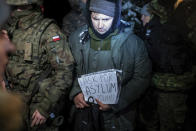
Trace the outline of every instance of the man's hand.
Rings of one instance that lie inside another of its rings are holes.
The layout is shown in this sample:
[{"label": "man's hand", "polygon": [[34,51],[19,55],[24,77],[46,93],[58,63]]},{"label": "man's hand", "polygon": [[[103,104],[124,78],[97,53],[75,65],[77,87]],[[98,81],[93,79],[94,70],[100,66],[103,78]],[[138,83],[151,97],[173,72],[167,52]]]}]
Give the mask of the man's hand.
[{"label": "man's hand", "polygon": [[32,117],[33,121],[32,119],[31,127],[34,127],[36,125],[40,125],[45,123],[46,122],[46,118],[40,114],[38,110],[37,110],[33,113]]},{"label": "man's hand", "polygon": [[0,83],[0,87],[1,87],[3,91],[6,91],[5,81],[3,79]]},{"label": "man's hand", "polygon": [[98,108],[103,111],[107,111],[112,108],[107,104],[104,104],[97,99],[96,100],[97,104],[101,107]]},{"label": "man's hand", "polygon": [[3,37],[6,37],[4,38],[9,39],[8,32],[5,30],[1,30],[0,34],[1,33],[2,36],[3,34]]},{"label": "man's hand", "polygon": [[74,97],[74,101],[76,108],[80,108],[89,107],[89,105],[85,102],[83,93],[79,93],[78,95]]}]

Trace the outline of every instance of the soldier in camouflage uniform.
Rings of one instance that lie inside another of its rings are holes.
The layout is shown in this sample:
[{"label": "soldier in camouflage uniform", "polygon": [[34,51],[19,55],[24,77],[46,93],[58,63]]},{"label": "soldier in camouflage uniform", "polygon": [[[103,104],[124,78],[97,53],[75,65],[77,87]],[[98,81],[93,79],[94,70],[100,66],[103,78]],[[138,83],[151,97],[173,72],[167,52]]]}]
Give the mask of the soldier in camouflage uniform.
[{"label": "soldier in camouflage uniform", "polygon": [[[153,65],[153,70],[154,74],[152,78],[152,91],[148,93],[142,102],[140,108],[141,113],[140,117],[146,127],[148,131],[183,131],[184,125],[187,109],[186,101],[188,96],[187,92],[194,86],[195,76],[195,69],[192,67],[190,59],[188,57],[188,49],[182,47],[187,47],[187,43],[181,38],[176,37],[179,33],[178,31],[170,32],[170,29],[165,29],[167,30],[161,31],[166,27],[170,27],[165,25],[161,25],[154,30],[157,24],[153,23],[149,23],[152,25],[148,29],[144,34],[146,35],[144,39],[146,42],[148,49]],[[152,15],[157,15],[151,9],[149,4],[148,13]],[[169,48],[170,52],[164,52],[164,51],[168,50]],[[163,51],[164,53],[162,54],[166,54],[165,56],[161,54]],[[187,57],[185,61],[182,60]],[[182,46],[182,44],[186,45],[186,46]],[[150,22],[153,20],[151,18]],[[154,98],[150,97],[154,96]],[[172,54],[168,53],[171,52]]]},{"label": "soldier in camouflage uniform", "polygon": [[70,6],[71,4],[72,9],[63,19],[63,24],[62,29],[63,33],[67,36],[71,36],[69,35],[77,29],[77,28],[82,26],[86,23],[84,11],[86,0],[69,0]]},{"label": "soldier in camouflage uniform", "polygon": [[26,112],[24,112],[24,121],[23,125],[25,130],[58,130],[59,123],[55,123],[58,117],[54,109],[61,106],[57,104],[60,102],[61,97],[68,93],[69,88],[72,82],[72,78],[73,58],[71,53],[66,42],[66,38],[60,31],[60,30],[54,22],[54,21],[50,19],[44,18],[40,10],[36,5],[37,0],[33,0],[30,2],[27,0],[5,0],[9,5],[13,5],[18,8],[12,12],[12,16],[10,20],[5,26],[5,28],[8,32],[12,41],[16,47],[16,52],[12,55],[10,57],[6,72],[7,78],[10,84],[9,91],[19,94],[23,97],[23,99],[26,104]]}]

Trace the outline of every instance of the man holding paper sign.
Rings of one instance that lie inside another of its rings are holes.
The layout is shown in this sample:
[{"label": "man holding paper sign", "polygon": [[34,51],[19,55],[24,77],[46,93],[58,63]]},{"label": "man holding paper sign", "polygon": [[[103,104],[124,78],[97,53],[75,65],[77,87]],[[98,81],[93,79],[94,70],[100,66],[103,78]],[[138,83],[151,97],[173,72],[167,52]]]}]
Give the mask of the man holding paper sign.
[{"label": "man holding paper sign", "polygon": [[132,31],[133,27],[126,25],[120,21],[121,15],[121,0],[87,0],[87,18],[88,24],[80,28],[71,35],[69,40],[72,52],[76,62],[76,70],[77,76],[74,81],[73,87],[70,94],[70,98],[74,103],[77,108],[85,108],[89,106],[86,101],[88,100],[89,96],[92,96],[96,101],[103,113],[105,130],[108,131],[134,131],[134,123],[136,107],[136,102],[148,86],[150,80],[151,66],[145,46],[142,40],[137,37]]}]

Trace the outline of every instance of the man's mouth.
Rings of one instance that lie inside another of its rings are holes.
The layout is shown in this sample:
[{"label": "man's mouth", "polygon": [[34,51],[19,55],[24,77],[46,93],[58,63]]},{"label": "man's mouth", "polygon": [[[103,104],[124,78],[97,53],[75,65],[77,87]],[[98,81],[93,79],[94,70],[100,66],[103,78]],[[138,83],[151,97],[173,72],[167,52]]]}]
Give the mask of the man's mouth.
[{"label": "man's mouth", "polygon": [[106,31],[102,29],[98,29],[98,32],[104,32]]}]

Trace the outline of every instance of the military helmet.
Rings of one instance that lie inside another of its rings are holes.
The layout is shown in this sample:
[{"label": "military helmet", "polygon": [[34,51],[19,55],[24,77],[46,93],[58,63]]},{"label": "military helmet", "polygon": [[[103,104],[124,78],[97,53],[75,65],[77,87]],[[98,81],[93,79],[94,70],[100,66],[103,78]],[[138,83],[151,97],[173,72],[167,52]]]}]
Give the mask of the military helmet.
[{"label": "military helmet", "polygon": [[20,6],[21,5],[25,5],[34,4],[39,2],[39,0],[6,0],[6,3],[10,5]]}]

